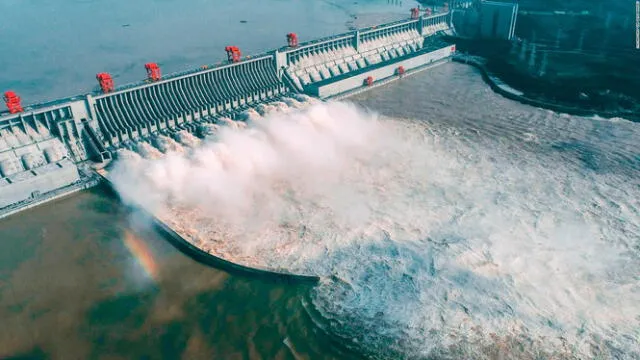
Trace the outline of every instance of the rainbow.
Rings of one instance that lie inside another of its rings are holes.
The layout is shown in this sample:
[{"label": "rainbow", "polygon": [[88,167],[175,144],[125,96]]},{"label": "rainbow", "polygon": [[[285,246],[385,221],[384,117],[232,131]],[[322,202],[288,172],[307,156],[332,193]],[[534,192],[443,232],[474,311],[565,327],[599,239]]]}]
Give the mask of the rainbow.
[{"label": "rainbow", "polygon": [[159,276],[159,267],[150,249],[145,242],[130,231],[126,231],[124,235],[123,242],[130,252],[136,259],[137,261],[144,270],[146,274],[154,280],[157,280]]}]

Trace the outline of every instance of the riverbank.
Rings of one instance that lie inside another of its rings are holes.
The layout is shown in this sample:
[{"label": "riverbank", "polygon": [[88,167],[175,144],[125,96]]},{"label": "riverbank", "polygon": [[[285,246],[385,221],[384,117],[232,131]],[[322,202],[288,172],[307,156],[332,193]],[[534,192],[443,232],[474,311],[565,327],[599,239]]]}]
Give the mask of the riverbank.
[{"label": "riverbank", "polygon": [[506,84],[497,76],[488,70],[483,58],[463,55],[455,55],[453,61],[469,65],[478,69],[486,83],[490,86],[493,91],[509,99],[525,104],[550,110],[561,113],[580,116],[597,116],[605,118],[622,118],[636,122],[640,122],[640,114],[634,114],[633,112],[613,111],[602,111],[558,104],[533,98],[528,96],[524,93]]}]

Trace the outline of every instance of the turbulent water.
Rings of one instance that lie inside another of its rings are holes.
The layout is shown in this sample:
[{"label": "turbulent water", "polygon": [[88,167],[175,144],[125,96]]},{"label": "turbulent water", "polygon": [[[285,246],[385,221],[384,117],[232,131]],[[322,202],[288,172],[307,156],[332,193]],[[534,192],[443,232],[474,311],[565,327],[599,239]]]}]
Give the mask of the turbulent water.
[{"label": "turbulent water", "polygon": [[[562,358],[640,358],[640,245],[640,129],[629,121],[577,118],[516,105],[487,93],[483,85],[468,81],[472,70],[448,64],[430,76],[452,79],[451,89],[428,90],[424,77],[386,88],[393,96],[396,116],[382,116],[350,103],[331,102],[252,118],[247,129],[226,129],[196,149],[181,153],[170,153],[160,160],[140,160],[118,176],[118,185],[125,199],[152,203],[157,209],[169,203],[196,208],[214,229],[200,234],[204,242],[212,241],[269,266],[322,275],[324,280],[309,297],[308,306],[327,330],[373,358],[459,357]],[[434,112],[415,110],[411,97],[433,95],[428,104]],[[356,99],[364,104],[386,109],[384,94]],[[466,105],[467,113],[447,111],[458,101]]]}]

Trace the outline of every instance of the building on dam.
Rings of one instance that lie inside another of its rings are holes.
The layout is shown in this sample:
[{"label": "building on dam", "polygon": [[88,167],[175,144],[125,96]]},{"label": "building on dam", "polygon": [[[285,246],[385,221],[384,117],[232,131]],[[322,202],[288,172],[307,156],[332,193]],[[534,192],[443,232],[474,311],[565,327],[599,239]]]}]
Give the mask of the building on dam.
[{"label": "building on dam", "polygon": [[483,0],[480,4],[480,8],[479,33],[482,38],[497,38],[501,39],[512,40],[515,34],[515,29],[518,9],[518,5],[517,1],[506,2],[494,1],[487,1]]},{"label": "building on dam", "polygon": [[499,39],[508,40],[512,40],[515,35],[516,23],[519,5],[517,0],[506,0],[502,1],[496,0],[469,0],[465,1],[454,2],[454,6],[452,10],[452,27],[454,27],[457,35],[466,38]]}]

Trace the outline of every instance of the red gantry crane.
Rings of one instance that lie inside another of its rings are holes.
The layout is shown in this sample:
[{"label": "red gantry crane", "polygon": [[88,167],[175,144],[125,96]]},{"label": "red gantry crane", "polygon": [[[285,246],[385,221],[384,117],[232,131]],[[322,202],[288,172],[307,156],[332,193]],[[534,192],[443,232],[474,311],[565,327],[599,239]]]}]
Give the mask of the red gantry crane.
[{"label": "red gantry crane", "polygon": [[365,85],[367,86],[371,86],[374,82],[374,78],[372,76],[368,76],[365,80]]},{"label": "red gantry crane", "polygon": [[159,66],[155,63],[148,63],[144,65],[147,72],[147,74],[148,80],[153,81],[159,81],[161,78],[161,72]]},{"label": "red gantry crane", "polygon": [[96,75],[96,79],[97,79],[104,94],[112,91],[115,89],[113,80],[110,74],[108,73],[100,73]]},{"label": "red gantry crane", "polygon": [[233,63],[238,62],[240,61],[241,57],[241,53],[239,48],[235,46],[228,46],[224,49],[227,53],[228,57],[228,61]]},{"label": "red gantry crane", "polygon": [[418,19],[420,15],[420,11],[419,8],[416,7],[411,9],[411,19]]},{"label": "red gantry crane", "polygon": [[297,47],[298,45],[298,39],[297,34],[293,33],[288,33],[287,36],[288,46],[291,47]]},{"label": "red gantry crane", "polygon": [[12,114],[18,113],[23,111],[23,109],[21,105],[21,98],[13,91],[6,91],[4,94],[4,100],[9,111]]}]

